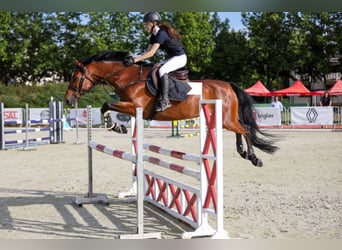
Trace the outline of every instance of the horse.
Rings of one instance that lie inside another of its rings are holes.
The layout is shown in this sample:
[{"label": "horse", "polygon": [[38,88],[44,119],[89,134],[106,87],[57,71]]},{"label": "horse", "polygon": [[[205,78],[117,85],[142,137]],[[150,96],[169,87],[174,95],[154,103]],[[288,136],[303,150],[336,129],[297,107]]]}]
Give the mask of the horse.
[{"label": "horse", "polygon": [[[112,122],[109,115],[111,111],[114,111],[135,116],[136,108],[143,107],[143,119],[152,119],[160,121],[168,121],[189,119],[194,118],[199,116],[199,102],[201,97],[198,95],[188,95],[186,99],[182,101],[171,101],[171,107],[162,112],[154,112],[155,103],[158,97],[152,94],[147,87],[147,79],[154,65],[150,63],[143,63],[126,66],[125,59],[129,56],[129,52],[111,50],[101,52],[83,60],[75,60],[75,67],[70,79],[69,84],[65,93],[65,100],[68,105],[72,105],[97,84],[101,83],[111,85],[120,99],[119,101],[106,101],[100,110],[107,124],[113,123],[114,131],[123,133],[127,133],[126,127]],[[253,146],[268,154],[272,154],[279,149],[275,144],[275,136],[260,130],[257,125],[255,118],[255,111],[253,105],[253,100],[249,94],[235,84],[219,80],[203,79],[205,80],[191,80],[191,82],[202,82],[202,99],[222,99],[222,125],[224,129],[235,132],[236,142],[236,150],[242,158],[250,160],[255,167],[263,167],[263,161],[255,155]],[[247,148],[247,152],[244,148],[242,137],[244,137]],[[209,108],[210,112],[214,108]]]}]

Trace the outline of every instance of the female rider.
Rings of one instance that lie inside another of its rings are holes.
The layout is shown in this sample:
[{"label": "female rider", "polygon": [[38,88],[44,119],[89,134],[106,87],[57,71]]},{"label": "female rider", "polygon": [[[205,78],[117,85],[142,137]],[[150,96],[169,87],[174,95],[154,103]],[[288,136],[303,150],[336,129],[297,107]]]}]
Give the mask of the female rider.
[{"label": "female rider", "polygon": [[159,76],[161,80],[161,95],[156,106],[155,111],[160,112],[164,111],[171,106],[168,95],[169,89],[168,73],[176,70],[185,66],[187,62],[187,58],[185,50],[183,45],[181,41],[181,37],[177,31],[171,26],[166,24],[161,23],[162,20],[160,14],[157,12],[149,12],[144,15],[143,21],[145,26],[146,31],[151,34],[150,39],[149,45],[145,54],[136,57],[126,61],[126,65],[130,65],[137,62],[147,59],[155,55],[158,49],[161,49],[165,51],[168,57],[169,58],[159,63],[162,65],[159,70]]}]

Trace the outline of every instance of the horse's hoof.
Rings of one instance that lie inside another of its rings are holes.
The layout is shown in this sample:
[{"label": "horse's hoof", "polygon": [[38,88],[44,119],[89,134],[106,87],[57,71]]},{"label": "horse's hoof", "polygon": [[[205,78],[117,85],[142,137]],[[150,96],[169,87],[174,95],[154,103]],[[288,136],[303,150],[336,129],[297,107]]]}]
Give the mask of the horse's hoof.
[{"label": "horse's hoof", "polygon": [[127,134],[127,132],[128,132],[126,127],[123,125],[115,124],[112,128],[113,131],[121,134]]},{"label": "horse's hoof", "polygon": [[253,164],[257,167],[262,167],[263,166],[263,162],[259,159],[256,159],[258,160],[254,163],[253,161]]},{"label": "horse's hoof", "polygon": [[124,125],[120,125],[121,129],[121,131],[123,134],[127,134],[127,132],[128,132],[126,127]]},{"label": "horse's hoof", "polygon": [[249,155],[248,158],[253,164],[254,166],[258,167],[262,167],[263,165],[263,163],[261,159],[257,158],[255,154],[251,154],[253,155]]}]

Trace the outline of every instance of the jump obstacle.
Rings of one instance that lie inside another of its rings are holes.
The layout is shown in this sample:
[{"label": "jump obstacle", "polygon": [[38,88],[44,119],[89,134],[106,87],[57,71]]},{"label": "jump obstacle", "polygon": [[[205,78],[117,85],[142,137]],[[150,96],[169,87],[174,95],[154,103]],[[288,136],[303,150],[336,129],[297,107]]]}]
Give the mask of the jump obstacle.
[{"label": "jump obstacle", "polygon": [[[136,163],[140,166],[143,166],[143,161],[142,154],[135,155],[131,153],[126,152],[116,149],[112,149],[105,146],[92,141],[92,136],[91,132],[92,124],[92,115],[91,106],[88,106],[88,117],[87,121],[88,131],[88,192],[86,196],[80,197],[75,197],[73,201],[76,205],[80,206],[84,204],[91,203],[95,203],[99,202],[109,206],[109,201],[105,195],[95,195],[93,192],[93,168],[92,149],[108,154],[121,159]],[[137,174],[138,190],[136,201],[137,199],[137,230],[136,234],[120,235],[120,239],[140,239],[155,238],[160,239],[161,235],[159,232],[155,233],[144,233],[143,212],[144,201],[143,186],[143,168],[141,167],[136,169],[138,170]],[[138,141],[137,143],[139,152],[143,152],[142,151],[143,128],[142,109],[137,107],[136,112],[137,117],[134,128],[138,136]]]},{"label": "jump obstacle", "polygon": [[[55,144],[63,142],[63,102],[50,101],[49,104],[49,119],[29,120],[29,108],[27,103],[25,107],[23,119],[19,121],[5,121],[4,115],[5,111],[4,104],[0,102],[0,150],[10,149],[15,148],[27,148],[38,145],[43,144]],[[6,140],[6,134],[25,134],[25,139],[13,140]],[[39,132],[43,131],[48,131],[47,135],[43,137],[29,138],[32,133]],[[25,128],[15,129],[5,129],[5,126],[12,125],[21,125],[25,123]],[[47,124],[49,127],[37,128],[32,128],[31,125],[33,124]]]},{"label": "jump obstacle", "polygon": [[[83,197],[76,197],[74,201],[78,206],[86,203],[101,202],[105,204],[109,203],[105,195],[94,195],[92,188],[92,149],[132,162],[132,187],[128,192],[119,194],[119,197],[133,196],[137,196],[138,210],[138,220],[137,235],[130,235],[129,238],[145,238],[149,236],[143,233],[143,202],[144,200],[156,206],[172,216],[184,222],[194,228],[195,232],[186,232],[182,234],[182,238],[187,238],[209,236],[212,238],[229,238],[228,233],[224,230],[223,221],[223,163],[222,140],[222,100],[206,100],[200,102],[200,125],[201,131],[200,140],[201,148],[200,156],[162,148],[158,146],[147,144],[143,144],[143,129],[137,126],[143,124],[142,118],[138,114],[134,122],[135,126],[132,125],[132,149],[133,153],[129,153],[116,149],[112,149],[91,140],[91,110],[89,110],[88,127],[88,194]],[[199,187],[194,187],[161,175],[144,168],[143,162],[147,162],[193,177],[199,181]],[[181,160],[192,161],[200,165],[200,170],[189,168],[150,156],[144,154],[144,149],[161,154],[176,158]],[[217,224],[215,229],[208,223],[208,216],[213,216]],[[208,106],[215,105],[214,113],[210,114]],[[137,110],[137,114],[142,111]]]}]

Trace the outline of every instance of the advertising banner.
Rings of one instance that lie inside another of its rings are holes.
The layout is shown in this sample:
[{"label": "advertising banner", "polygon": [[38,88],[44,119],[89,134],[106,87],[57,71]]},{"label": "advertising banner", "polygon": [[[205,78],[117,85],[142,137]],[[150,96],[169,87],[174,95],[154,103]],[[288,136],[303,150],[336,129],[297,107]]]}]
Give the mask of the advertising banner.
[{"label": "advertising banner", "polygon": [[49,113],[49,108],[30,108],[29,110],[29,114],[30,120],[36,120],[34,121],[43,120],[42,123],[49,123],[48,120],[50,118]]},{"label": "advertising banner", "polygon": [[[79,127],[80,126],[86,126],[87,124],[87,119],[88,115],[87,110],[86,108],[78,108],[76,113],[76,110],[77,109],[71,109],[69,114],[67,114],[67,120],[70,119],[70,125],[71,127],[75,127],[76,126],[76,122],[75,117],[76,119],[76,114],[77,112],[77,118]],[[92,124],[95,125],[100,125],[102,124],[101,119],[101,115],[100,108],[92,108]]]},{"label": "advertising banner", "polygon": [[21,108],[5,108],[4,111],[3,117],[5,122],[12,122],[17,124],[21,124],[23,119],[23,112]]},{"label": "advertising banner", "polygon": [[256,107],[256,112],[255,117],[256,115],[256,121],[258,126],[280,126],[281,124],[281,111],[279,108],[271,107]]},{"label": "advertising banner", "polygon": [[113,121],[121,125],[125,125],[126,127],[130,127],[131,125],[131,116],[127,114],[120,113],[115,111],[112,111],[111,113],[111,117]]},{"label": "advertising banner", "polygon": [[291,107],[291,124],[294,125],[333,125],[333,107]]}]

